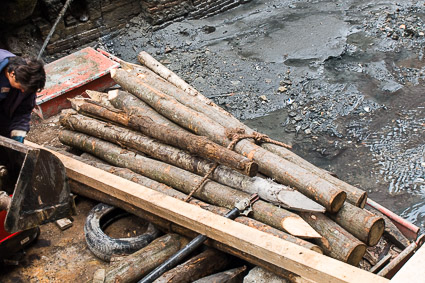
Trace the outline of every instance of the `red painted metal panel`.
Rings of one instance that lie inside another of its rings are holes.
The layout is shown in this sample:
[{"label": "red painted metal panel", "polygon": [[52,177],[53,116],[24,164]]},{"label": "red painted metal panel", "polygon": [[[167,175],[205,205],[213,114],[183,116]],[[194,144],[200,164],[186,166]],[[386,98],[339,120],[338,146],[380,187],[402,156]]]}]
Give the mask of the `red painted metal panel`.
[{"label": "red painted metal panel", "polygon": [[118,63],[106,57],[92,48],[88,47],[57,60],[45,66],[47,76],[45,89],[37,95],[37,101],[38,109],[36,112],[41,110],[41,115],[46,118],[56,114],[63,108],[68,108],[70,105],[67,99],[83,93],[87,89],[96,90],[101,91],[115,84],[110,77],[110,70],[119,67]]}]

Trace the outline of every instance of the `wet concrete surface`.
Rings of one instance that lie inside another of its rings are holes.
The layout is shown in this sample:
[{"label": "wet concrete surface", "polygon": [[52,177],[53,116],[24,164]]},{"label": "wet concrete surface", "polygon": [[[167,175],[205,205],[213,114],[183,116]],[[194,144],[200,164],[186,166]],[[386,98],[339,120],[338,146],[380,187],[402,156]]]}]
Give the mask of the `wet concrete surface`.
[{"label": "wet concrete surface", "polygon": [[211,18],[179,22],[157,31],[147,27],[141,19],[133,19],[127,29],[116,39],[102,38],[98,45],[128,61],[135,62],[138,50],[147,51],[208,97],[250,126],[277,139],[292,144],[296,153],[317,165],[335,173],[342,179],[367,191],[370,197],[419,226],[423,226],[425,217],[425,130],[424,57],[425,8],[424,1],[405,1],[398,3],[387,1],[277,1],[254,1]]}]

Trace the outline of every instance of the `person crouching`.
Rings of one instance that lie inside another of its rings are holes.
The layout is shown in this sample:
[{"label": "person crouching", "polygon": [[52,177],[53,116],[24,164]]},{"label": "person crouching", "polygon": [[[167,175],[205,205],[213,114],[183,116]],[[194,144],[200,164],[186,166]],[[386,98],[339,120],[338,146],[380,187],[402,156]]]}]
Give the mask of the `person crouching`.
[{"label": "person crouching", "polygon": [[17,56],[6,50],[0,49],[0,135],[6,137],[11,138],[22,143],[30,127],[31,112],[36,105],[36,93],[40,91],[45,87],[46,77],[43,61],[30,57],[23,57]]}]

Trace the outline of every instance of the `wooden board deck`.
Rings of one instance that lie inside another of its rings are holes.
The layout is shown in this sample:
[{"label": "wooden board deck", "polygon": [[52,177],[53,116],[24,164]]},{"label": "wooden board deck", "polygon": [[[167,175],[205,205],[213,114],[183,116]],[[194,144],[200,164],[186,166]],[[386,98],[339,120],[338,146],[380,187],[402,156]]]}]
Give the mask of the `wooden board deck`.
[{"label": "wooden board deck", "polygon": [[[194,206],[119,177],[53,151],[64,164],[67,170],[67,176],[72,179],[127,202],[184,227],[190,229],[254,257],[258,259],[269,263],[276,267],[288,270],[314,282],[323,282],[334,283],[345,282],[357,282],[361,283],[370,282],[376,283],[389,282],[389,280],[323,255],[317,253],[255,229],[236,222]],[[35,147],[39,146],[29,142],[25,143]]]}]

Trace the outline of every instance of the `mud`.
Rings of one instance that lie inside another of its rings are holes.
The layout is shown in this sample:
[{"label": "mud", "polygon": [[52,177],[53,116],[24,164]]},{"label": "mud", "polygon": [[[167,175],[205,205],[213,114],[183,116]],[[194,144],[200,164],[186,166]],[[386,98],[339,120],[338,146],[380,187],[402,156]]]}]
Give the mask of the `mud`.
[{"label": "mud", "polygon": [[[16,255],[15,257],[20,259],[19,265],[6,265],[0,264],[0,282],[4,283],[27,282],[91,282],[93,279],[93,275],[97,269],[105,269],[110,266],[110,262],[105,262],[97,258],[87,247],[83,230],[86,218],[90,211],[98,202],[81,197],[76,198],[77,215],[73,217],[73,226],[63,231],[54,223],[51,223],[40,226],[41,232],[39,238],[27,248],[24,251],[24,255]],[[135,216],[129,215],[118,220],[105,227],[104,232],[109,236],[115,238],[124,238],[137,236],[143,234],[146,230],[146,222]]]},{"label": "mud", "polygon": [[425,6],[423,1],[405,1],[398,3],[387,1],[345,1],[341,3],[329,1],[253,1],[228,12],[202,20],[186,20],[156,31],[143,24],[141,19],[132,19],[133,24],[117,38],[99,42],[102,46],[125,60],[136,62],[137,51],[144,50],[149,52],[205,95],[250,126],[275,138],[292,144],[295,152],[317,165],[335,173],[342,179],[367,191],[371,197],[416,224],[423,226],[425,211],[423,203],[425,196],[425,146],[424,41]]}]

